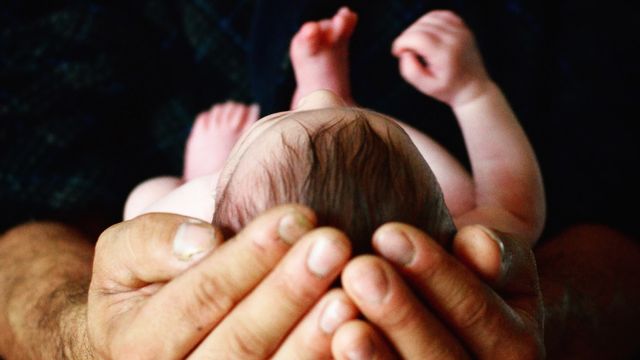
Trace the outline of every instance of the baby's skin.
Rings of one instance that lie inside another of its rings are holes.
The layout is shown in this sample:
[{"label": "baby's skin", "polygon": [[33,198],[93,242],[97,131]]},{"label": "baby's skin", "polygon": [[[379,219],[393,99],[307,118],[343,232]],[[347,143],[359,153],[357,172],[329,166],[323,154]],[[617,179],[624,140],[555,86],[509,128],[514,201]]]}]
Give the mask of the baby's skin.
[{"label": "baby's skin", "polygon": [[[533,245],[541,233],[545,216],[545,202],[541,174],[531,145],[502,92],[487,74],[472,33],[457,15],[449,11],[431,11],[419,19],[401,34],[392,44],[392,52],[399,60],[399,70],[404,79],[422,93],[445,103],[451,107],[462,130],[470,160],[473,176],[448,152],[425,134],[397,120],[366,109],[358,109],[364,112],[375,130],[389,134],[395,143],[406,144],[408,154],[414,154],[429,165],[440,185],[448,208],[457,227],[473,224],[479,224],[510,234]],[[290,111],[268,115],[258,121],[258,108],[231,102],[216,105],[197,117],[187,144],[183,178],[167,177],[155,178],[142,183],[132,191],[125,207],[125,220],[149,212],[170,212],[211,221],[214,212],[216,189],[224,188],[231,174],[247,171],[261,162],[266,154],[273,154],[273,148],[282,135],[293,136],[301,130],[300,123],[308,127],[321,126],[323,119],[347,118],[355,104],[350,90],[348,52],[349,41],[357,22],[357,15],[346,8],[341,8],[333,18],[305,23],[292,39],[290,53],[297,84]]]}]

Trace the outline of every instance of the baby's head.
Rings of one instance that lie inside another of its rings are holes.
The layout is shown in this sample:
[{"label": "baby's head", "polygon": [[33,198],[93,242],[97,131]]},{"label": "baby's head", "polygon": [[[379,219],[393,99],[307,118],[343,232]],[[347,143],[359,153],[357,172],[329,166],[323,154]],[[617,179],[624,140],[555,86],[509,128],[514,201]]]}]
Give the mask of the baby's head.
[{"label": "baby's head", "polygon": [[375,229],[386,222],[397,221],[413,225],[425,231],[443,244],[447,244],[456,230],[444,202],[442,192],[432,172],[407,135],[392,119],[369,110],[344,106],[341,100],[328,91],[317,91],[305,97],[295,111],[270,115],[257,122],[236,144],[219,178],[214,224],[234,234],[260,213],[273,206],[288,203],[300,203],[308,206],[316,212],[319,226],[334,226],[344,231],[352,241],[354,253],[370,252],[371,236]]}]

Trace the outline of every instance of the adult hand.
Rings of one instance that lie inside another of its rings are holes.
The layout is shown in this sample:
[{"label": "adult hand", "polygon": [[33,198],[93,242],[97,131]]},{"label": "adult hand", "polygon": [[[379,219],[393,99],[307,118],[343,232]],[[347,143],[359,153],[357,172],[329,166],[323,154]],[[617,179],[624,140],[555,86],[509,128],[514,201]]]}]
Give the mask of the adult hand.
[{"label": "adult hand", "polygon": [[542,300],[534,257],[527,245],[507,236],[497,237],[495,233],[480,226],[470,226],[460,230],[453,243],[453,256],[423,232],[408,225],[393,223],[382,226],[373,236],[374,247],[388,262],[377,256],[361,256],[351,261],[342,272],[342,286],[369,321],[351,320],[337,329],[332,342],[332,351],[336,359],[377,359],[392,358],[399,354],[402,358],[454,359],[474,358],[485,359],[532,359],[544,357],[543,314]]},{"label": "adult hand", "polygon": [[170,214],[149,214],[111,227],[100,236],[96,249],[88,306],[88,329],[90,341],[99,356],[109,358],[144,358],[163,359],[213,357],[252,359],[270,356],[277,350],[276,357],[294,356],[314,340],[306,356],[328,352],[332,333],[340,324],[357,316],[355,308],[341,291],[324,292],[340,272],[350,255],[350,244],[344,233],[328,228],[314,229],[315,216],[308,208],[290,205],[271,209],[256,219],[232,239],[223,243],[221,235],[208,224],[192,219]]}]

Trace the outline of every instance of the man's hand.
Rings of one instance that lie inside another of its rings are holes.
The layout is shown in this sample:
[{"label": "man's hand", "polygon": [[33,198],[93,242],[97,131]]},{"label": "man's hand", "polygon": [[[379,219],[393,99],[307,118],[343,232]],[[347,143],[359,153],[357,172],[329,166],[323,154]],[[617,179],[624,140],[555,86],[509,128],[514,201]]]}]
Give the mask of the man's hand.
[{"label": "man's hand", "polygon": [[429,12],[414,23],[395,40],[392,46],[392,54],[399,58],[400,72],[404,79],[423,93],[433,97],[452,106],[457,106],[471,100],[482,93],[484,87],[490,80],[483,63],[472,33],[460,18],[452,12],[439,10]]},{"label": "man's hand", "polygon": [[97,244],[88,307],[89,336],[99,356],[110,358],[151,358],[155,359],[196,358],[264,358],[274,353],[282,342],[279,353],[283,358],[303,351],[299,348],[314,338],[318,353],[328,353],[332,331],[342,323],[356,316],[355,308],[341,291],[325,293],[350,256],[350,244],[344,233],[328,228],[314,229],[315,217],[309,209],[298,206],[282,206],[268,211],[255,220],[232,239],[222,244],[220,235],[208,224],[175,215],[163,214],[150,214],[113,226],[102,234]]},{"label": "man's hand", "polygon": [[544,357],[543,308],[535,262],[531,250],[523,243],[506,236],[499,238],[492,232],[480,226],[472,226],[461,229],[453,242],[454,255],[450,254],[424,233],[410,226],[396,223],[384,225],[374,235],[374,247],[388,262],[379,257],[369,256],[358,257],[349,263],[342,274],[343,287],[369,322],[356,320],[346,323],[337,330],[333,340],[333,352],[336,359],[359,358],[391,358],[397,354],[404,358],[455,359],[473,358],[486,359],[535,359]]}]

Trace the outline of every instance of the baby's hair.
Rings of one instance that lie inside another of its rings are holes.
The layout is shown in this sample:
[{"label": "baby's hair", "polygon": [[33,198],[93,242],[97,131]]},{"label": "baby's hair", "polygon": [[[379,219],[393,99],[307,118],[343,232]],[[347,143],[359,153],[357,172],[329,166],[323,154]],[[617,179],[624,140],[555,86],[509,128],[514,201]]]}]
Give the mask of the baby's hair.
[{"label": "baby's hair", "polygon": [[225,188],[218,194],[215,214],[213,222],[229,234],[239,230],[256,216],[268,208],[284,203],[299,203],[311,207],[316,213],[319,226],[333,226],[345,232],[352,241],[354,254],[371,252],[371,237],[376,228],[387,222],[396,221],[413,225],[425,231],[442,244],[449,244],[455,230],[438,184],[428,166],[417,166],[399,144],[394,143],[387,130],[386,136],[381,136],[371,126],[365,112],[354,110],[355,118],[350,121],[334,120],[313,131],[303,126],[306,136],[293,142],[286,140],[291,137],[282,133],[281,140],[285,150],[276,157],[274,156],[253,171],[250,181],[241,188],[233,188],[233,173]]}]

